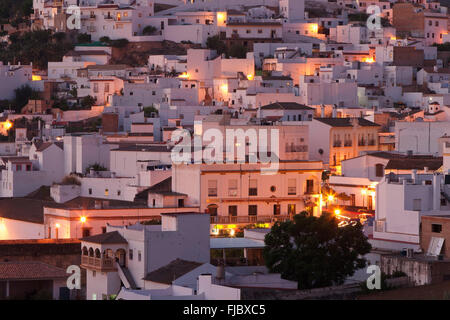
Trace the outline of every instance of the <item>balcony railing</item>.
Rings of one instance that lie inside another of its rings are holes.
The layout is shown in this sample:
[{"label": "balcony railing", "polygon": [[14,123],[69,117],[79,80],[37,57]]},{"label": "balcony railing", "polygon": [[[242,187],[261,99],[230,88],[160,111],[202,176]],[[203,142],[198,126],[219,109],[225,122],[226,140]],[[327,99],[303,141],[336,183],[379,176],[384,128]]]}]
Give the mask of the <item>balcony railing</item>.
[{"label": "balcony railing", "polygon": [[341,147],[342,143],[341,141],[335,141],[334,140],[333,147]]},{"label": "balcony railing", "polygon": [[82,256],[82,265],[86,267],[100,269],[114,269],[114,259],[110,258],[99,258],[83,255]]},{"label": "balcony railing", "polygon": [[210,221],[211,224],[237,224],[264,223],[268,223],[276,221],[284,221],[289,220],[290,216],[288,215],[265,215],[263,216],[254,215],[250,216],[211,216]]},{"label": "balcony railing", "polygon": [[369,140],[368,142],[368,146],[375,146],[376,145],[376,141],[372,139],[373,140]]},{"label": "balcony railing", "polygon": [[352,141],[345,141],[344,143],[344,147],[351,147],[352,145]]}]

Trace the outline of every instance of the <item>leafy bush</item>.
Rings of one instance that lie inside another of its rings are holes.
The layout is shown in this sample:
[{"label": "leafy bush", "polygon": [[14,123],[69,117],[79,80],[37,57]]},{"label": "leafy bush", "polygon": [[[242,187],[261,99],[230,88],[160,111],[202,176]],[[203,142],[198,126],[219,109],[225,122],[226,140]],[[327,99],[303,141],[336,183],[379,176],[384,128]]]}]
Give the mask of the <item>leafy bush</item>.
[{"label": "leafy bush", "polygon": [[146,26],[143,30],[143,34],[146,35],[150,35],[154,34],[157,30],[154,26]]},{"label": "leafy bush", "polygon": [[71,175],[70,176],[66,176],[62,179],[61,184],[62,185],[76,185],[80,186],[81,184],[80,180],[76,177]]}]

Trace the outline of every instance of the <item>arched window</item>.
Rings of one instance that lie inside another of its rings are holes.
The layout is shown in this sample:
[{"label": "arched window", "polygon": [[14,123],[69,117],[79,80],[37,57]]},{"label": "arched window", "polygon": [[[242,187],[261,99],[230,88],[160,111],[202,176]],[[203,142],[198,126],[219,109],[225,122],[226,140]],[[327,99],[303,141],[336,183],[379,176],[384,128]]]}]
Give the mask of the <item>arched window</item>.
[{"label": "arched window", "polygon": [[84,246],[82,250],[82,255],[87,256],[88,254],[88,250],[86,246]]},{"label": "arched window", "polygon": [[383,177],[384,175],[384,165],[382,164],[376,164],[375,167],[376,173],[376,177]]},{"label": "arched window", "polygon": [[89,256],[92,257],[94,256],[94,252],[93,248],[89,248]]},{"label": "arched window", "polygon": [[212,204],[207,206],[208,210],[208,211],[210,214],[210,216],[217,216],[217,212],[218,206],[216,204]]},{"label": "arched window", "polygon": [[97,258],[101,258],[101,253],[99,249],[97,248],[95,251],[95,257]]}]

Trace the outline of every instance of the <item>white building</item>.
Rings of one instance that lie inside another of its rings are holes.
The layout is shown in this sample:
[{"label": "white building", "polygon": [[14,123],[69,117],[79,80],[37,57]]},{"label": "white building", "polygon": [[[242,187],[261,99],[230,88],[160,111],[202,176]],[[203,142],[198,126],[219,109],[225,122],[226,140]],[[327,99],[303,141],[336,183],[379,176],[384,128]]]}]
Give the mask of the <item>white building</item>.
[{"label": "white building", "polygon": [[1,99],[7,100],[11,100],[15,98],[15,94],[14,90],[19,88],[25,85],[30,84],[31,86],[32,74],[32,65],[21,65],[20,63],[17,65],[10,65],[12,64],[5,65],[0,60],[0,83],[2,84],[0,87],[0,95]]},{"label": "white building", "polygon": [[108,226],[106,233],[84,238],[81,243],[82,253],[82,267],[87,269],[87,299],[92,300],[103,299],[120,291],[122,282],[126,289],[158,289],[151,285],[152,281],[145,280],[147,275],[177,259],[203,264],[209,262],[209,215],[193,213],[173,214],[166,214],[162,216],[162,224],[151,226],[137,225],[126,227],[118,227]]}]

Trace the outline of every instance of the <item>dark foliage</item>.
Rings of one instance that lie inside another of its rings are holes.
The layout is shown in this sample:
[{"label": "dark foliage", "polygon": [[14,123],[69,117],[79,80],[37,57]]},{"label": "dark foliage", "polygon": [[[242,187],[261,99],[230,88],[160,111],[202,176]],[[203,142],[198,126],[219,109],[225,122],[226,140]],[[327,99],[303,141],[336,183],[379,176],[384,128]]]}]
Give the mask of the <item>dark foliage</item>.
[{"label": "dark foliage", "polygon": [[275,224],[270,233],[266,235],[265,240],[266,246],[263,253],[266,265],[271,272],[281,273],[282,278],[298,282],[298,289],[308,289],[342,284],[346,278],[353,275],[356,270],[366,266],[366,260],[362,256],[370,252],[371,247],[363,233],[361,224],[339,228],[337,219],[330,214],[326,213],[319,217],[309,216],[306,211],[294,216],[294,220]]}]

